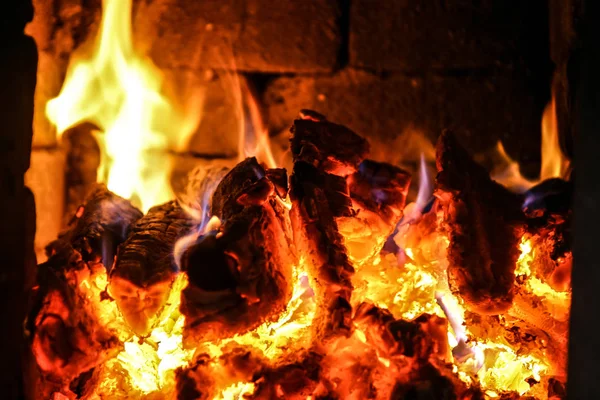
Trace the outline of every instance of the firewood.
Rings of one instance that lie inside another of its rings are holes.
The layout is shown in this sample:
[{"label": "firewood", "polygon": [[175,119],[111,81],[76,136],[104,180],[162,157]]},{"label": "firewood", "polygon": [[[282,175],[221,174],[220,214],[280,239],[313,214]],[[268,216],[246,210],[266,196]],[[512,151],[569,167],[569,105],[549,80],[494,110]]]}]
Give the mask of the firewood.
[{"label": "firewood", "polygon": [[275,193],[275,185],[268,179],[264,169],[258,164],[255,158],[248,158],[230,171],[221,181],[214,194],[212,202],[212,215],[224,221],[218,232],[209,232],[199,237],[182,255],[182,269],[188,273],[189,283],[182,293],[181,311],[186,317],[184,339],[185,343],[196,343],[200,340],[242,333],[278,315],[284,310],[292,292],[292,268],[298,262],[293,250],[290,227],[287,221],[287,210]]},{"label": "firewood", "polygon": [[364,160],[360,165],[358,171],[347,178],[354,215],[350,217],[341,217],[336,219],[341,233],[343,234],[350,258],[357,264],[363,263],[379,254],[385,243],[402,217],[411,177],[409,173],[395,166],[370,160]]},{"label": "firewood", "polygon": [[448,259],[448,278],[451,289],[459,294],[466,303],[470,310],[484,314],[500,314],[510,307],[514,294],[514,273],[519,255],[519,242],[524,230],[524,217],[521,207],[524,198],[512,193],[499,184],[491,180],[486,170],[473,161],[465,149],[461,147],[452,133],[447,131],[440,136],[437,146],[436,164],[438,170],[436,196],[439,200],[444,212],[444,225],[449,236]]},{"label": "firewood", "polygon": [[350,217],[355,215],[349,193],[346,177],[355,172],[368,151],[368,145],[365,140],[345,127],[328,122],[321,116],[302,110],[300,118],[295,120],[291,130],[293,134],[291,147],[294,163],[290,195],[292,202],[291,216],[295,242],[300,254],[305,255],[308,268],[316,284],[315,290],[318,296],[318,311],[313,324],[318,333],[324,337],[341,333],[349,335],[351,310],[350,301],[352,289],[351,279],[354,269],[348,258],[347,250],[344,245],[344,239],[340,233],[336,219],[342,217]]},{"label": "firewood", "polygon": [[561,292],[567,291],[570,287],[570,280],[572,264],[572,238],[571,229],[572,213],[570,209],[570,201],[573,189],[572,182],[566,182],[559,179],[549,179],[530,189],[526,194],[525,209],[527,220],[526,232],[533,249],[533,260],[531,264],[532,274],[548,284],[555,290]]},{"label": "firewood", "polygon": [[97,184],[88,196],[84,205],[80,206],[71,224],[70,228],[61,234],[58,240],[50,244],[47,248],[49,255],[64,242],[68,243],[81,253],[84,261],[101,262],[109,271],[112,266],[118,245],[125,241],[129,232],[129,226],[142,217],[142,213],[127,200],[111,192],[103,185]]},{"label": "firewood", "polygon": [[[396,377],[396,384],[390,398],[403,398],[417,396],[440,399],[471,398],[458,396],[471,390],[452,373],[447,363],[449,359],[450,350],[447,341],[447,320],[431,314],[423,314],[412,321],[395,319],[389,311],[368,303],[362,303],[355,309],[354,323],[364,334],[368,343],[377,349],[377,354],[393,363],[397,363],[396,367],[390,370],[402,371],[400,375]],[[484,398],[477,389],[473,394],[479,396],[474,398]]]},{"label": "firewood", "polygon": [[309,110],[302,110],[299,118],[295,120],[292,128],[291,151],[295,161],[302,161],[317,166],[321,171],[341,176],[347,176],[355,172],[358,166],[367,155],[369,151],[369,145],[367,141],[344,126],[332,123],[326,120],[324,116]]},{"label": "firewood", "polygon": [[118,247],[115,263],[110,275],[109,292],[115,300],[125,319],[136,334],[144,336],[149,333],[166,301],[178,270],[173,254],[173,249],[177,240],[189,233],[194,226],[194,222],[175,200],[161,205],[151,208],[146,215],[134,223],[131,227],[131,233],[125,242]]},{"label": "firewood", "polygon": [[[46,263],[38,266],[37,284],[33,292],[33,299],[26,325],[31,338],[32,351],[39,367],[50,380],[61,382],[67,382],[114,356],[123,348],[118,337],[99,322],[85,295],[77,290],[81,282],[79,278],[89,272],[88,264],[83,261],[81,254],[69,245],[65,243]],[[102,266],[97,266],[103,270]]]}]

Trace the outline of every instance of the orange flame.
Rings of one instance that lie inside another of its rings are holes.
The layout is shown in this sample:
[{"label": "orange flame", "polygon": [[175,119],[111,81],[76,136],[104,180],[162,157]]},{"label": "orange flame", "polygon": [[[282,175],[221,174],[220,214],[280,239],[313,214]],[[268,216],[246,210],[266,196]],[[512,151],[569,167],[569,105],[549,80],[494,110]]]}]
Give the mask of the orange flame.
[{"label": "orange flame", "polygon": [[543,181],[552,178],[567,178],[569,173],[570,163],[560,148],[558,127],[556,113],[556,105],[554,95],[550,102],[546,107],[543,114],[541,126],[542,135],[541,146],[541,163],[540,178],[537,180],[528,180],[521,175],[520,168],[517,162],[511,159],[506,152],[502,143],[498,142],[496,150],[497,154],[501,160],[501,166],[492,172],[492,178],[503,185],[518,192],[524,192]]},{"label": "orange flame", "polygon": [[[103,15],[99,34],[96,38],[91,56],[82,48],[72,57],[60,95],[47,103],[46,113],[50,121],[54,123],[60,136],[69,128],[86,121],[95,124],[104,133],[95,135],[103,152],[98,180],[106,183],[109,189],[119,195],[133,200],[145,211],[153,205],[172,199],[171,186],[168,181],[171,166],[167,150],[181,150],[198,124],[200,113],[188,113],[175,107],[163,93],[163,75],[150,60],[137,54],[133,46],[131,23],[131,0],[103,0]],[[198,92],[190,100],[189,108],[199,109],[198,105],[202,100],[202,93]]]},{"label": "orange flame", "polygon": [[240,107],[242,107],[242,119],[244,123],[239,135],[238,148],[238,157],[240,162],[248,157],[256,157],[260,162],[264,162],[268,168],[274,168],[278,167],[278,163],[276,162],[271,150],[267,128],[263,125],[262,117],[257,103],[247,87],[242,90],[243,97],[240,100]]}]

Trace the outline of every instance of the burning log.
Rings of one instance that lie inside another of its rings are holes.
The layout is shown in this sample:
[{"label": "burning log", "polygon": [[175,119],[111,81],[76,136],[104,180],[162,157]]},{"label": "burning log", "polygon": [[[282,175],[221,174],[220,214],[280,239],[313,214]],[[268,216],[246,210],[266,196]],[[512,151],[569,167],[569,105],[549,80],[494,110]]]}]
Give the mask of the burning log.
[{"label": "burning log", "polygon": [[114,266],[110,275],[109,292],[115,300],[125,319],[131,328],[137,335],[144,336],[149,333],[157,319],[168,297],[173,282],[178,272],[178,268],[173,255],[173,249],[177,240],[189,233],[194,224],[187,214],[174,200],[162,205],[151,208],[146,215],[134,223],[131,227],[131,233],[125,242],[118,248]]},{"label": "burning log", "polygon": [[[230,171],[222,180],[214,193],[211,209],[211,214],[224,222],[219,231],[210,232],[198,238],[182,255],[182,268],[187,272],[189,279],[188,287],[183,291],[181,309],[186,318],[184,337],[185,343],[193,343],[215,336],[219,338],[247,331],[278,315],[284,310],[292,292],[292,267],[298,263],[293,249],[287,209],[276,193],[285,194],[286,171],[264,170],[254,158],[248,158]],[[274,183],[269,177],[279,181]]]},{"label": "burning log", "polygon": [[80,206],[71,223],[72,227],[60,235],[58,240],[48,245],[47,250],[49,257],[59,247],[68,243],[81,254],[85,262],[101,262],[108,270],[112,266],[118,245],[126,240],[130,225],[142,217],[142,213],[128,201],[107,190],[106,186],[98,184],[90,193],[84,205]]},{"label": "burning log", "polygon": [[471,310],[483,314],[498,314],[507,310],[511,305],[514,294],[514,273],[519,255],[519,242],[524,230],[524,216],[521,210],[522,198],[510,192],[502,186],[491,180],[486,170],[472,160],[466,150],[461,147],[452,133],[446,131],[440,137],[437,147],[436,163],[438,171],[436,195],[444,211],[444,224],[449,236],[450,243],[448,249],[448,278],[451,289],[459,294]]},{"label": "burning log", "polygon": [[534,250],[532,265],[534,275],[550,285],[553,289],[559,292],[566,292],[570,287],[570,279],[572,264],[571,222],[572,214],[569,206],[573,188],[572,182],[566,182],[559,179],[550,179],[532,188],[526,193],[525,210],[527,217],[527,236],[531,241],[531,245]]},{"label": "burning log", "polygon": [[[32,350],[39,367],[50,380],[67,383],[76,377],[102,363],[115,355],[123,347],[118,337],[99,323],[87,297],[77,289],[83,282],[83,277],[90,273],[88,265],[83,261],[81,254],[69,245],[65,245],[45,263],[38,266],[37,285],[34,289],[32,306],[27,322],[27,327],[32,339]],[[104,269],[99,263],[94,268]]]},{"label": "burning log", "polygon": [[353,217],[341,217],[336,219],[340,230],[345,239],[345,245],[352,260],[359,264],[363,263],[379,254],[385,243],[402,217],[411,177],[409,173],[395,166],[370,160],[364,160],[360,165],[358,171],[347,178],[347,182],[354,212]]},{"label": "burning log", "polygon": [[308,268],[317,286],[315,290],[319,298],[318,311],[312,326],[325,337],[340,331],[346,334],[350,332],[351,307],[349,302],[352,290],[351,279],[354,269],[349,259],[336,219],[342,217],[351,217],[355,215],[349,193],[346,177],[355,172],[368,151],[368,145],[365,140],[345,127],[326,121],[324,117],[309,111],[302,111],[299,119],[295,120],[292,129],[291,147],[294,163],[290,194],[292,202],[291,216],[295,242],[300,254],[305,255]]},{"label": "burning log", "polygon": [[273,399],[277,398],[297,400],[309,398],[313,395],[317,399],[326,398],[318,395],[319,388],[321,379],[322,365],[323,356],[317,352],[311,351],[302,351],[295,354],[291,354],[279,360],[272,365],[266,366],[259,370],[254,376],[255,386],[255,390],[254,395],[256,399]]},{"label": "burning log", "polygon": [[379,357],[387,360],[392,366],[389,371],[396,371],[395,384],[390,398],[419,398],[452,399],[458,398],[465,399],[483,399],[482,395],[478,390],[468,389],[465,384],[452,374],[446,363],[449,359],[450,350],[447,341],[447,321],[435,315],[424,314],[412,321],[396,320],[389,311],[377,307],[368,303],[362,303],[356,309],[354,319],[356,326],[365,336],[366,342],[375,347]]},{"label": "burning log", "polygon": [[79,289],[92,287],[93,280],[106,275],[105,265],[110,267],[116,247],[125,239],[130,224],[141,217],[141,213],[126,200],[110,192],[102,185],[97,185],[74,217],[71,227],[46,248],[50,258],[47,262],[38,266],[37,284],[33,294],[33,302],[28,319],[28,329],[32,337],[32,348],[39,366],[52,379],[68,381],[99,364],[116,353],[121,346],[118,334],[100,322],[94,302],[100,302],[100,288],[95,292]]}]

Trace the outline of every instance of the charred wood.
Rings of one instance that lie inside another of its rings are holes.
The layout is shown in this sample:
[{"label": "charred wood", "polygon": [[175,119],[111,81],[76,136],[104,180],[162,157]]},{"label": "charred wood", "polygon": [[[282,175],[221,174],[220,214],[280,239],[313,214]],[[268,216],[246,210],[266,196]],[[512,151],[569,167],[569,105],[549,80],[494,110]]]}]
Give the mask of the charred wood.
[{"label": "charred wood", "polygon": [[355,172],[358,166],[367,155],[369,151],[369,145],[367,141],[347,128],[327,121],[324,116],[309,110],[302,110],[299,118],[295,120],[292,128],[291,151],[295,162],[302,161],[312,165],[324,172],[345,177]]},{"label": "charred wood", "polygon": [[189,233],[195,224],[188,215],[174,200],[173,201],[151,208],[146,215],[134,223],[131,227],[129,236],[125,242],[118,247],[115,263],[110,275],[109,292],[115,300],[125,319],[136,334],[143,336],[149,333],[168,297],[173,282],[178,272],[178,268],[173,255],[173,249],[177,240]]},{"label": "charred wood", "polygon": [[379,254],[388,238],[393,232],[403,215],[403,211],[411,177],[409,173],[395,166],[370,160],[366,160],[361,163],[357,172],[347,178],[354,216],[337,218],[337,222],[342,233],[351,259],[359,264]]},{"label": "charred wood", "polygon": [[572,213],[570,209],[570,202],[572,194],[572,183],[563,181],[559,179],[552,179],[543,182],[530,190],[526,195],[527,233],[533,249],[533,274],[549,284],[554,290],[562,292],[567,291],[570,287],[570,280],[572,265],[572,238],[571,227]]},{"label": "charred wood", "polygon": [[[31,341],[32,349],[38,365],[48,379],[58,382],[67,383],[81,374],[97,366],[116,354],[122,347],[118,337],[99,323],[95,314],[90,308],[87,298],[75,289],[81,284],[82,276],[89,275],[90,271],[87,263],[83,261],[80,253],[65,243],[47,262],[38,266],[37,284],[32,293],[32,303],[26,325]],[[104,268],[98,264],[97,268]]]},{"label": "charred wood", "polygon": [[209,338],[217,338],[244,332],[278,315],[284,310],[292,292],[292,269],[297,262],[292,243],[292,236],[287,216],[288,212],[275,192],[275,185],[254,158],[249,158],[239,164],[225,176],[215,191],[212,202],[212,215],[223,221],[218,232],[209,232],[195,240],[182,255],[182,268],[189,276],[189,283],[182,293],[181,309],[186,318],[183,341],[190,343]]},{"label": "charred wood", "polygon": [[521,210],[522,198],[510,192],[502,186],[491,180],[486,170],[474,162],[452,133],[447,131],[440,136],[437,146],[436,162],[438,171],[436,196],[439,200],[444,212],[444,224],[449,236],[448,259],[448,278],[451,289],[459,294],[471,310],[485,314],[496,314],[504,312],[510,307],[514,294],[514,273],[519,255],[519,242],[524,230],[524,216]]},{"label": "charred wood", "polygon": [[326,121],[322,116],[303,110],[291,129],[293,135],[291,147],[294,163],[290,194],[292,202],[291,217],[295,242],[300,254],[305,255],[308,268],[316,284],[315,290],[318,296],[318,311],[313,326],[320,335],[350,334],[351,311],[350,300],[352,289],[351,279],[354,269],[348,258],[348,253],[336,219],[342,217],[351,217],[355,215],[346,180],[347,176],[355,172],[368,151],[368,146],[365,140],[346,128]]},{"label": "charred wood", "polygon": [[58,240],[48,245],[47,250],[49,258],[61,246],[67,243],[81,253],[84,261],[101,262],[109,271],[112,266],[118,245],[125,241],[129,232],[130,225],[142,217],[142,213],[127,200],[120,197],[109,191],[104,185],[98,184],[93,189],[88,196],[84,204],[79,207],[71,222],[70,228],[61,234]]}]

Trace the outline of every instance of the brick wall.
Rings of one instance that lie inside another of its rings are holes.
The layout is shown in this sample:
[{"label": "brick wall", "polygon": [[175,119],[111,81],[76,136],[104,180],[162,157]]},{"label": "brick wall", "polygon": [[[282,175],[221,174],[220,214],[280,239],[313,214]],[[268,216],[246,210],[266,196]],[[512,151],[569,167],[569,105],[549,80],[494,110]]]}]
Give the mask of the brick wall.
[{"label": "brick wall", "polygon": [[[134,0],[133,18],[134,40],[138,49],[148,55],[170,77],[185,77],[187,87],[203,87],[207,94],[201,126],[188,149],[197,154],[230,157],[236,155],[238,130],[231,118],[233,106],[224,80],[232,70],[241,73],[253,88],[271,135],[280,135],[278,143],[285,142],[285,133],[300,108],[313,108],[369,138],[375,149],[384,149],[389,160],[403,150],[392,146],[392,142],[404,146],[416,130],[433,142],[444,128],[454,129],[471,152],[485,151],[502,139],[509,154],[521,162],[526,173],[533,176],[538,171],[541,115],[550,94],[551,72],[548,26],[548,0],[202,0]],[[36,15],[26,31],[35,38],[40,50],[34,129],[34,149],[47,153],[42,158],[55,157],[54,166],[61,166],[60,152],[55,152],[56,135],[44,114],[45,102],[59,93],[70,54],[97,31],[101,13],[101,0],[34,0]]]}]

